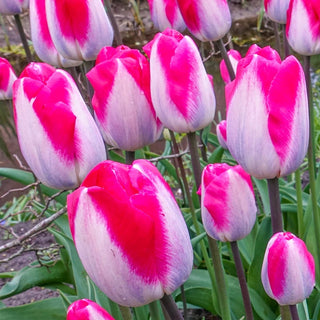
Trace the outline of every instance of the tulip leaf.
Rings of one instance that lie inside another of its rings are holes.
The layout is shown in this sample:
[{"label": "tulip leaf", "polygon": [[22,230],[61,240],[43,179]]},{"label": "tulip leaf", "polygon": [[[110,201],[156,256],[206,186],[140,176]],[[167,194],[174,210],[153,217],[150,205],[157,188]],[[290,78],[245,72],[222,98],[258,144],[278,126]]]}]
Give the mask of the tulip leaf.
[{"label": "tulip leaf", "polygon": [[42,319],[51,320],[66,320],[66,311],[62,302],[60,298],[51,298],[45,300],[39,301],[29,304],[27,304],[15,307],[4,308],[0,309],[0,319],[11,320],[44,320]]},{"label": "tulip leaf", "polygon": [[[11,168],[0,168],[0,177],[4,177],[20,183],[24,185],[28,185],[34,183],[35,181],[34,175],[30,172],[23,170]],[[49,196],[53,196],[59,192],[59,190],[51,188],[48,187],[41,184],[40,185],[41,190],[45,195]],[[66,204],[66,196],[67,196],[66,192],[65,192],[54,198],[56,199],[55,200],[64,205]]]},{"label": "tulip leaf", "polygon": [[268,189],[267,182],[266,180],[262,180],[252,177],[253,181],[256,186],[258,190],[262,201],[264,212],[265,214],[269,215],[271,211],[270,210],[270,206]]},{"label": "tulip leaf", "polygon": [[206,237],[206,232],[204,232],[199,235],[191,239],[191,243],[193,248],[203,239]]},{"label": "tulip leaf", "polygon": [[221,161],[222,157],[225,151],[221,146],[218,146],[210,156],[209,155],[208,162],[209,164],[216,163],[222,162]]},{"label": "tulip leaf", "polygon": [[69,277],[65,266],[61,261],[57,261],[52,267],[48,267],[44,266],[40,267],[28,267],[30,266],[25,267],[16,273],[12,280],[8,282],[1,288],[0,293],[0,299],[4,299],[25,291],[36,286],[44,286],[48,284],[51,284],[63,282],[68,282]]}]

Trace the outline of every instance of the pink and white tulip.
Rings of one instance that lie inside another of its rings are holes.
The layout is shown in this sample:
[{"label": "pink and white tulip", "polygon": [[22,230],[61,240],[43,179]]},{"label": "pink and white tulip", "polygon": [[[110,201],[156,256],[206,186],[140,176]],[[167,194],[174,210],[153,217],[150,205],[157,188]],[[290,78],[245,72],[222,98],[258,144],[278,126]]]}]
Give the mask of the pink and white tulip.
[{"label": "pink and white tulip", "polygon": [[250,176],[238,165],[233,167],[224,163],[218,164],[210,164],[205,167],[202,174],[201,191],[201,214],[204,227],[209,236],[217,240],[230,242],[239,240],[247,236],[251,231],[255,222],[257,210],[255,200],[253,188]]},{"label": "pink and white tulip", "polygon": [[7,15],[14,15],[22,13],[23,11],[28,9],[29,4],[29,0],[1,0],[0,3],[0,14]]},{"label": "pink and white tulip", "polygon": [[141,148],[154,142],[158,139],[162,131],[162,125],[158,119],[151,100],[150,85],[150,69],[148,60],[137,50],[131,49],[125,46],[121,46],[117,48],[105,47],[99,54],[97,60],[96,65],[87,75],[94,89],[94,95],[92,101],[93,108],[102,133],[105,140],[108,144],[124,150],[131,151]]},{"label": "pink and white tulip", "polygon": [[171,130],[181,133],[194,132],[207,126],[213,121],[216,103],[213,89],[212,78],[208,76],[201,59],[197,46],[190,37],[185,36],[174,30],[168,29],[162,33],[158,33],[152,41],[143,48],[150,58],[151,80],[151,95],[154,107],[159,118],[164,125]]},{"label": "pink and white tulip", "polygon": [[103,47],[112,45],[113,37],[113,30],[101,0],[81,0],[77,1],[67,0],[45,0],[47,21],[51,37],[58,52],[67,59],[85,61],[95,60],[99,52]]},{"label": "pink and white tulip", "polygon": [[227,0],[177,0],[181,13],[186,24],[191,33],[197,38],[202,41],[216,41],[224,37],[231,27],[232,21],[230,12]]},{"label": "pink and white tulip", "polygon": [[315,284],[315,265],[313,257],[302,240],[289,232],[281,232],[275,234],[270,240],[267,246],[263,262],[261,273],[262,283],[267,294],[281,305],[294,305],[301,302],[308,297],[311,293]]},{"label": "pink and white tulip", "polygon": [[9,61],[4,58],[0,57],[0,100],[12,99],[12,87],[14,82],[17,78],[15,74],[15,72]]},{"label": "pink and white tulip", "polygon": [[317,0],[291,0],[288,11],[288,17],[286,29],[286,33],[288,41],[293,50],[300,54],[309,56],[319,54],[320,52],[320,2]]},{"label": "pink and white tulip", "polygon": [[83,61],[78,61],[67,59],[60,54],[55,47],[51,37],[50,32],[48,26],[45,5],[45,0],[30,0],[30,10],[29,14],[30,18],[31,36],[34,49],[40,59],[45,62],[54,66],[66,68],[67,67],[75,66],[80,65]]},{"label": "pink and white tulip", "polygon": [[71,304],[68,308],[67,312],[67,316],[66,320],[114,320],[114,318],[105,310],[99,305],[96,303],[90,300],[86,299],[80,299],[82,300],[77,300]]},{"label": "pink and white tulip", "polygon": [[13,85],[13,96],[15,121],[20,148],[26,161],[39,180],[47,186],[60,189],[71,189],[78,186],[92,168],[100,162],[106,159],[106,155],[103,141],[98,129],[83,100],[71,76],[63,70],[56,70],[52,67],[43,63],[30,63]]},{"label": "pink and white tulip", "polygon": [[282,62],[277,52],[269,47],[261,49],[255,46],[251,53],[239,61],[235,80],[226,86],[227,118],[227,143],[229,151],[236,161],[251,175],[257,178],[273,178],[287,175],[293,172],[300,166],[307,152],[309,132],[308,103],[304,72],[299,62],[294,56],[290,56]]},{"label": "pink and white tulip", "polygon": [[79,188],[68,196],[67,205],[71,232],[80,258],[88,274],[101,290],[112,300],[121,305],[128,306],[140,306],[161,298],[165,294],[170,294],[187,280],[191,272],[193,261],[193,252],[186,224],[170,188],[154,165],[146,160],[135,160],[131,166],[111,161],[102,162],[92,170]]},{"label": "pink and white tulip", "polygon": [[287,12],[289,5],[290,0],[264,0],[264,5],[265,11],[267,15],[271,20],[280,24],[286,24],[287,18]]},{"label": "pink and white tulip", "polygon": [[218,140],[222,148],[227,149],[228,149],[227,144],[227,136],[226,129],[227,125],[226,120],[222,120],[216,127],[216,132]]},{"label": "pink and white tulip", "polygon": [[185,30],[186,26],[181,14],[176,0],[148,0],[150,8],[151,18],[155,26],[158,30],[163,31],[168,28],[174,29],[181,32]]},{"label": "pink and white tulip", "polygon": [[[241,54],[237,50],[233,50],[233,49],[227,52],[229,59],[234,71],[235,74],[236,72],[237,66],[239,61],[241,58]],[[220,64],[220,70],[221,76],[223,80],[226,84],[230,82],[231,82],[230,76],[225,62],[223,59]]]}]

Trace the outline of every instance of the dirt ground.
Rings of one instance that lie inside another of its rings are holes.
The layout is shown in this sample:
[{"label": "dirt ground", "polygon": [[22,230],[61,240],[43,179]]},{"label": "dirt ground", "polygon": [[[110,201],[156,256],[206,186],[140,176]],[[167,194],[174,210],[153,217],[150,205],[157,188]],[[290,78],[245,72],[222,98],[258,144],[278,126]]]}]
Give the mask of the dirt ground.
[{"label": "dirt ground", "polygon": [[[140,46],[147,42],[156,32],[151,21],[147,1],[140,1],[140,18],[143,23],[143,27],[139,22],[129,1],[121,0],[115,1],[111,4],[122,35],[124,43],[130,46]],[[257,17],[260,11],[262,0],[248,0],[241,4],[236,4],[229,1],[232,15],[234,21],[232,30],[233,34],[237,34],[238,38],[244,36],[249,29],[256,25]],[[42,299],[56,295],[54,292],[40,288],[34,288],[12,298],[7,299],[3,301],[7,306],[12,306],[19,305]],[[12,260],[0,263],[0,272],[17,271],[37,258],[33,252],[30,252],[19,256]],[[0,122],[0,134],[6,141],[10,153],[15,154],[24,164],[15,135],[6,133],[1,126]],[[9,190],[20,186],[8,180],[2,180],[0,185],[0,206],[13,197],[20,194],[15,192],[3,198],[1,196]],[[12,45],[20,43],[12,18],[5,19],[8,36]],[[19,167],[18,163],[15,159],[11,160],[0,150],[0,167]],[[53,242],[53,237],[47,232],[39,235],[35,240],[37,245],[45,246]],[[34,222],[29,222],[24,224],[20,224],[14,227],[17,233],[22,233],[29,229]],[[0,43],[2,49],[6,47],[3,29],[0,29]],[[29,27],[28,16],[24,14],[23,23],[29,36]],[[25,62],[18,59],[19,62],[15,65],[18,74],[24,66]],[[5,233],[0,230],[0,246],[7,241]],[[0,260],[5,259],[14,252],[11,251],[0,254]],[[12,53],[1,50],[0,56],[12,58]],[[5,282],[4,280],[0,280],[0,288]]]}]

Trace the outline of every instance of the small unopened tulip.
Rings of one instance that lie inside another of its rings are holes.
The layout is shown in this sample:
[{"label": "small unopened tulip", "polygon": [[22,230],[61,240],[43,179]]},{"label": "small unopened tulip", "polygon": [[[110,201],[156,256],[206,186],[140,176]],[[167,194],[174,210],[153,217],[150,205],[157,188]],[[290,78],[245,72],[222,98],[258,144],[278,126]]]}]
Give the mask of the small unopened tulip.
[{"label": "small unopened tulip", "polygon": [[307,152],[309,132],[308,107],[308,100],[304,72],[298,60],[294,56],[290,56],[282,62],[277,52],[269,47],[261,49],[256,45],[249,55],[239,61],[235,80],[226,86],[227,117],[227,143],[229,151],[237,162],[251,175],[257,178],[264,178],[271,179],[276,177],[285,176],[293,172],[300,166]]},{"label": "small unopened tulip", "polygon": [[67,312],[67,316],[66,320],[114,320],[114,319],[109,313],[96,303],[90,300],[86,299],[80,299],[82,300],[77,300],[71,304],[68,308]]},{"label": "small unopened tulip", "polygon": [[216,131],[218,140],[222,148],[223,147],[224,149],[228,149],[227,144],[226,126],[227,126],[226,120],[222,120],[216,127]]},{"label": "small unopened tulip", "polygon": [[12,87],[14,82],[17,78],[15,74],[15,72],[9,61],[4,58],[0,58],[0,100],[12,99]]},{"label": "small unopened tulip", "polygon": [[95,60],[99,52],[103,47],[112,45],[113,37],[113,30],[101,0],[80,0],[76,1],[64,0],[45,0],[46,13],[50,34],[57,51],[67,59],[83,61],[82,60],[88,61]]},{"label": "small unopened tulip", "polygon": [[287,18],[287,12],[289,5],[290,0],[264,0],[264,5],[265,11],[267,15],[271,20],[280,24],[286,24]]},{"label": "small unopened tulip", "polygon": [[306,299],[311,293],[315,284],[315,265],[314,260],[311,254],[307,249],[303,241],[289,232],[282,232],[274,234],[267,246],[263,262],[261,274],[262,283],[267,294],[281,305],[294,305]]},{"label": "small unopened tulip", "polygon": [[58,189],[71,189],[78,186],[92,168],[100,162],[106,159],[106,155],[103,141],[99,131],[72,78],[68,73],[62,70],[57,70],[49,65],[42,63],[30,63],[22,73],[19,79],[15,81],[13,88],[14,116],[20,148],[26,161],[39,180],[46,185]]},{"label": "small unopened tulip", "polygon": [[174,29],[181,32],[185,30],[186,26],[181,14],[176,0],[148,0],[150,8],[151,18],[155,26],[158,30],[163,31],[168,28]]},{"label": "small unopened tulip", "polygon": [[286,29],[286,33],[289,43],[293,50],[300,54],[309,56],[319,54],[320,52],[320,2],[317,0],[291,0],[288,11],[288,17]]},{"label": "small unopened tulip", "polygon": [[255,204],[255,200],[253,188],[250,176],[238,165],[233,167],[223,163],[221,164],[210,164],[205,167],[202,174],[201,191],[201,214],[204,227],[209,236],[217,240],[230,242],[239,240],[245,237],[250,233],[255,222],[257,209]]},{"label": "small unopened tulip", "polygon": [[80,258],[88,274],[101,290],[113,301],[124,306],[140,306],[162,298],[164,294],[170,294],[187,280],[191,272],[193,261],[193,252],[186,224],[170,188],[154,165],[146,160],[135,160],[131,166],[111,161],[102,162],[91,171],[78,189],[68,196],[67,205],[71,232]]},{"label": "small unopened tulip", "polygon": [[232,20],[227,0],[177,0],[181,13],[188,28],[195,37],[202,41],[216,41],[224,37],[231,27]]},{"label": "small unopened tulip", "polygon": [[159,137],[162,131],[162,125],[158,119],[151,100],[150,85],[150,69],[148,60],[137,50],[131,49],[125,46],[119,46],[118,48],[106,47],[98,54],[96,65],[87,75],[94,89],[94,95],[92,100],[92,104],[102,133],[105,140],[108,144],[130,152],[155,142]]},{"label": "small unopened tulip", "polygon": [[22,13],[24,10],[28,9],[29,4],[29,0],[1,0],[0,3],[0,14],[7,15],[14,15]]},{"label": "small unopened tulip", "polygon": [[[239,60],[241,59],[241,53],[236,50],[229,50],[227,53],[231,64],[234,71],[235,74]],[[224,60],[222,60],[220,64],[220,70],[221,76],[223,80],[226,84],[230,82],[231,82],[230,76],[226,65]]]},{"label": "small unopened tulip", "polygon": [[212,80],[207,74],[201,59],[197,46],[190,37],[185,36],[174,30],[168,29],[162,33],[158,33],[152,41],[143,48],[150,57],[151,81],[151,94],[154,107],[159,118],[165,127],[177,132],[182,133],[194,132],[205,127],[210,124],[213,120],[215,112],[215,98],[213,89]]}]

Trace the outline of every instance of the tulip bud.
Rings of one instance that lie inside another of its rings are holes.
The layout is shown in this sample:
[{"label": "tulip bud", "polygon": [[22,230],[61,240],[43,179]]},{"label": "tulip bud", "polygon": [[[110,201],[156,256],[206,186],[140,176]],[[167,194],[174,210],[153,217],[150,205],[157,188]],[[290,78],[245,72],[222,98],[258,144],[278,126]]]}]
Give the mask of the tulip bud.
[{"label": "tulip bud", "polygon": [[30,13],[29,11],[30,18],[31,36],[34,49],[38,56],[41,60],[54,66],[67,68],[68,67],[80,65],[83,61],[78,61],[67,59],[60,54],[56,49],[52,40],[49,30],[47,20],[45,5],[45,0],[30,0]]},{"label": "tulip bud", "polygon": [[232,21],[230,12],[227,0],[177,0],[181,13],[186,24],[191,33],[197,38],[202,41],[216,41],[222,38],[230,29]]},{"label": "tulip bud", "polygon": [[174,29],[181,32],[185,30],[186,26],[182,17],[176,0],[148,0],[150,8],[151,18],[155,26],[158,30],[163,31],[168,28]]},{"label": "tulip bud", "polygon": [[0,14],[7,15],[14,15],[22,13],[23,11],[28,9],[29,4],[29,0],[1,0],[0,3]]},{"label": "tulip bud", "polygon": [[286,29],[286,33],[288,41],[293,50],[300,54],[309,56],[319,54],[320,52],[320,6],[318,0],[291,0],[288,11],[288,17]]},{"label": "tulip bud", "polygon": [[203,64],[197,47],[190,37],[184,36],[178,32],[173,30],[168,29],[162,33],[158,33],[153,40],[143,48],[150,58],[151,80],[151,95],[154,107],[159,118],[164,126],[179,133],[183,133],[194,132],[207,126],[213,121],[215,110],[215,98],[213,90],[212,79],[208,77]]},{"label": "tulip bud", "polygon": [[225,120],[222,120],[216,127],[216,131],[218,140],[222,148],[227,149],[228,149],[227,144],[226,128],[227,124]]},{"label": "tulip bud", "polygon": [[280,232],[273,235],[267,246],[263,262],[261,274],[262,283],[267,294],[281,305],[294,305],[306,299],[311,293],[315,284],[315,265],[314,260],[303,241],[289,232]]},{"label": "tulip bud", "polygon": [[114,320],[114,318],[105,310],[100,306],[96,303],[90,300],[86,299],[82,299],[74,302],[68,307],[66,320]]},{"label": "tulip bud", "polygon": [[202,174],[201,191],[201,214],[204,227],[209,236],[217,240],[230,242],[239,240],[247,236],[251,231],[256,219],[256,213],[257,211],[252,183],[249,175],[238,165],[233,167],[223,163],[219,164],[210,164],[205,167]]},{"label": "tulip bud", "polygon": [[92,0],[88,1],[84,0],[73,1],[67,0],[45,0],[47,21],[51,37],[58,52],[67,59],[85,61],[95,60],[99,52],[103,47],[112,45],[113,37],[113,30],[110,23],[101,0]]},{"label": "tulip bud", "polygon": [[134,50],[125,46],[121,46],[117,48],[106,47],[99,53],[96,65],[87,75],[95,91],[92,101],[92,104],[103,135],[106,142],[110,145],[124,150],[131,151],[141,148],[154,142],[159,138],[162,130],[162,125],[157,117],[151,101],[150,84],[150,68],[147,59],[138,50]]},{"label": "tulip bud", "polygon": [[135,160],[131,166],[111,161],[102,162],[91,171],[78,189],[68,196],[67,205],[71,232],[80,258],[88,274],[100,289],[112,300],[121,305],[128,306],[140,306],[161,298],[165,294],[170,294],[187,280],[191,272],[193,261],[193,252],[186,224],[170,188],[154,165],[146,160]]},{"label": "tulip bud", "polygon": [[286,24],[287,18],[287,12],[289,5],[290,0],[264,0],[264,5],[265,11],[267,15],[271,20],[280,24]]},{"label": "tulip bud", "polygon": [[17,78],[15,74],[14,70],[9,61],[4,58],[0,58],[0,100],[12,99],[12,87],[14,82]]},{"label": "tulip bud", "polygon": [[235,80],[226,86],[227,117],[227,143],[229,151],[236,161],[251,175],[260,179],[264,178],[271,179],[276,177],[285,176],[293,172],[300,166],[307,152],[309,132],[308,103],[304,72],[299,62],[294,56],[290,56],[282,62],[277,52],[269,47],[258,50],[257,45],[251,53],[239,61]]},{"label": "tulip bud", "polygon": [[[235,74],[237,68],[238,62],[241,58],[241,53],[236,50],[229,50],[227,53],[228,56],[231,64]],[[224,60],[222,60],[220,64],[220,70],[221,76],[223,80],[226,84],[230,82],[231,82],[230,76]]]},{"label": "tulip bud", "polygon": [[39,63],[30,63],[22,73],[19,79],[14,83],[13,90],[14,113],[18,139],[22,153],[26,161],[39,180],[47,186],[60,189],[71,189],[77,187],[92,168],[100,162],[106,159],[106,155],[102,137],[79,92],[76,85],[70,75],[62,70],[56,70],[47,64]]}]

